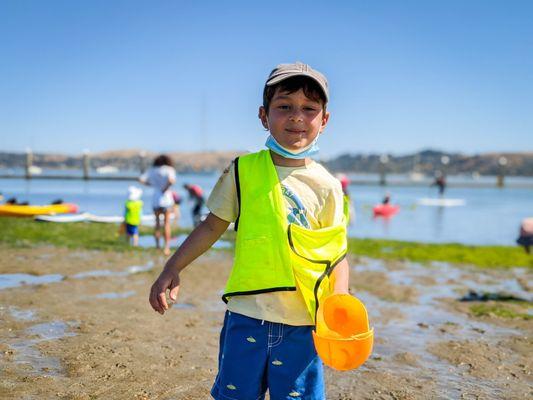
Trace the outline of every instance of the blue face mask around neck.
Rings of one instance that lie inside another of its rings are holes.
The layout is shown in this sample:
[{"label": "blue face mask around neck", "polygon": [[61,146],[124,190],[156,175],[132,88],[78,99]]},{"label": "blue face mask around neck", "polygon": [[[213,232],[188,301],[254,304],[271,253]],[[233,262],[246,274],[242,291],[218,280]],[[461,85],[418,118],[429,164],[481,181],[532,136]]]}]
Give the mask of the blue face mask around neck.
[{"label": "blue face mask around neck", "polygon": [[297,152],[291,151],[281,146],[275,139],[271,134],[266,141],[265,146],[277,154],[283,157],[291,159],[304,159],[315,155],[319,152],[319,148],[317,144],[318,139],[319,135],[318,134],[314,141],[305,148]]}]

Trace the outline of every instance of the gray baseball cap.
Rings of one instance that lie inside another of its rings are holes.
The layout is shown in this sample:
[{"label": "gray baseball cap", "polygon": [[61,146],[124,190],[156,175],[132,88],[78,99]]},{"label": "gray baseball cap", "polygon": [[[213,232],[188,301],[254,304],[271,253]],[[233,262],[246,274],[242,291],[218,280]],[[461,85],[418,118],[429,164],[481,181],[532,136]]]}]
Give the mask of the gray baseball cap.
[{"label": "gray baseball cap", "polygon": [[270,74],[266,82],[265,86],[271,86],[291,77],[300,76],[305,76],[315,80],[323,91],[327,102],[329,99],[328,83],[326,77],[318,71],[313,69],[308,65],[300,62],[295,63],[287,64],[279,64]]}]

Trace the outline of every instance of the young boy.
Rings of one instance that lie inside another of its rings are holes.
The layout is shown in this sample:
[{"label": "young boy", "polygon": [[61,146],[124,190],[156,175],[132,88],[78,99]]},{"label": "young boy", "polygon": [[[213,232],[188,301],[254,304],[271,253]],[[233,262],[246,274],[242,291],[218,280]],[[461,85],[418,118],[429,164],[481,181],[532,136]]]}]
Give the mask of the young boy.
[{"label": "young boy", "polygon": [[270,131],[265,150],[239,157],[224,171],[207,202],[210,213],[169,260],[151,289],[150,302],[154,310],[162,314],[169,308],[165,295],[168,289],[171,302],[176,300],[180,284],[179,272],[204,252],[225,232],[230,222],[235,222],[237,233],[234,265],[223,296],[227,309],[220,339],[219,370],[210,394],[216,399],[263,399],[268,389],[271,399],[325,399],[322,364],[314,348],[312,334],[317,307],[323,298],[332,293],[347,293],[349,268],[346,259],[346,228],[343,212],[343,197],[340,182],[309,157],[318,153],[317,141],[330,118],[326,108],[328,97],[328,86],[325,76],[304,64],[280,64],[271,72],[264,87],[263,104],[258,111],[263,128]]},{"label": "young boy", "polygon": [[142,193],[142,189],[131,185],[128,189],[128,199],[125,203],[124,221],[125,227],[125,232],[128,239],[128,242],[134,246],[138,246],[139,232],[139,226],[141,221],[143,202],[141,199]]}]

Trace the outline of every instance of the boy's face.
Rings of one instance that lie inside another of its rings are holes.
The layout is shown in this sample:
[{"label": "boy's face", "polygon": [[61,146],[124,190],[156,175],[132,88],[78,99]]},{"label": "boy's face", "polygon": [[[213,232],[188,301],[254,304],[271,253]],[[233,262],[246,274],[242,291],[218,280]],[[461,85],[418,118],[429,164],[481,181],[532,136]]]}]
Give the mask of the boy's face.
[{"label": "boy's face", "polygon": [[292,93],[284,92],[278,88],[275,93],[270,103],[268,113],[262,105],[259,110],[259,116],[264,127],[269,130],[272,135],[281,146],[292,151],[297,151],[303,149],[314,141],[317,136],[323,131],[329,119],[329,112],[324,112],[322,103],[306,97],[302,89]]}]

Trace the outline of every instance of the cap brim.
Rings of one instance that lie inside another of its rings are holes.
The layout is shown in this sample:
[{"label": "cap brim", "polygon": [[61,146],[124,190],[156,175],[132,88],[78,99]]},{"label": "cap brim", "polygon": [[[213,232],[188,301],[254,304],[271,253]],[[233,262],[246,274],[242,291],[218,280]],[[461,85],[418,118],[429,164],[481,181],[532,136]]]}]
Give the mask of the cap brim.
[{"label": "cap brim", "polygon": [[329,100],[329,97],[327,91],[323,86],[321,82],[318,80],[311,74],[304,72],[290,72],[281,74],[270,79],[266,82],[266,86],[271,86],[276,84],[284,80],[294,77],[298,76],[302,76],[310,78],[316,82],[321,89],[327,101]]}]

